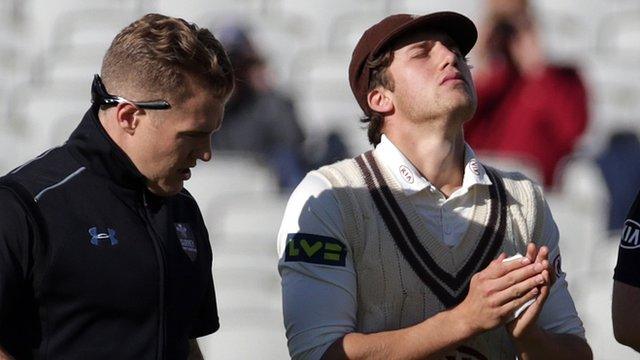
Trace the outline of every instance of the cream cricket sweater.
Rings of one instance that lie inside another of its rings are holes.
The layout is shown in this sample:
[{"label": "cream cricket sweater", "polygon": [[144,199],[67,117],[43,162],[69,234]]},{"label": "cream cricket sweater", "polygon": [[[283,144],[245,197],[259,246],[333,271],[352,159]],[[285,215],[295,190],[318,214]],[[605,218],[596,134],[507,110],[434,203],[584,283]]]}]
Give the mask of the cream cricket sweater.
[{"label": "cream cricket sweater", "polygon": [[[367,333],[398,329],[414,325],[461,302],[466,295],[471,276],[484,268],[502,251],[509,255],[526,253],[526,244],[540,238],[544,213],[542,196],[531,181],[517,173],[507,173],[485,167],[492,183],[490,187],[483,189],[474,206],[472,222],[458,246],[450,248],[429,233],[423,221],[392,175],[382,166],[378,166],[374,151],[317,170],[331,182],[341,209],[348,245],[357,275],[358,293],[357,331]],[[515,353],[503,326],[474,338],[456,349],[460,355],[478,359],[514,359]]]}]

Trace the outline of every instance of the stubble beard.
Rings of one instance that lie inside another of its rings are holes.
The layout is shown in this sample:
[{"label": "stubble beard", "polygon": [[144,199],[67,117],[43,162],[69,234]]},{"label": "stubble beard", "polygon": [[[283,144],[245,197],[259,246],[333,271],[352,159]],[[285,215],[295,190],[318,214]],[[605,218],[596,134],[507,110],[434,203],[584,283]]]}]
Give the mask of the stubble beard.
[{"label": "stubble beard", "polygon": [[405,113],[410,121],[416,123],[420,123],[436,121],[439,119],[455,119],[460,125],[471,119],[476,110],[477,104],[473,94],[470,94],[465,85],[460,85],[466,87],[463,89],[457,89],[458,94],[446,93],[438,92],[431,101],[417,98],[412,101],[406,101],[411,97],[400,97],[404,99],[400,104],[405,109]]}]

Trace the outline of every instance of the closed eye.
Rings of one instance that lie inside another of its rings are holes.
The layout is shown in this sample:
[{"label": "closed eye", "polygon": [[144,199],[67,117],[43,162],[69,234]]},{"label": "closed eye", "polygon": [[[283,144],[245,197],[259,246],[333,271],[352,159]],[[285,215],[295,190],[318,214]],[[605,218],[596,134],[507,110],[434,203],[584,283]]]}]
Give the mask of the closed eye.
[{"label": "closed eye", "polygon": [[411,55],[411,58],[428,58],[429,56],[429,52],[423,49],[419,49],[421,50],[414,51]]},{"label": "closed eye", "polygon": [[417,44],[415,44],[411,50],[410,54],[411,58],[428,58],[430,54],[430,50],[431,50],[433,46],[433,42],[429,41],[424,41]]}]

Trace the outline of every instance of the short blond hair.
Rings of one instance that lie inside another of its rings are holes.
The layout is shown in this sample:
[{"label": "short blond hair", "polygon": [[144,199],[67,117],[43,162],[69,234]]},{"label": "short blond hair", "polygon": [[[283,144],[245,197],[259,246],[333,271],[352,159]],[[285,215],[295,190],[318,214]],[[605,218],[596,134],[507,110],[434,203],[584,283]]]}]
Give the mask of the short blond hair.
[{"label": "short blond hair", "polygon": [[233,71],[228,57],[222,45],[208,29],[199,27],[182,19],[158,14],[147,14],[123,29],[113,40],[103,59],[101,74],[108,91],[123,96],[146,96],[152,98],[135,100],[167,99],[171,101],[182,101],[188,97],[187,76],[193,76],[210,89],[215,97],[225,98],[232,92],[234,84]]}]

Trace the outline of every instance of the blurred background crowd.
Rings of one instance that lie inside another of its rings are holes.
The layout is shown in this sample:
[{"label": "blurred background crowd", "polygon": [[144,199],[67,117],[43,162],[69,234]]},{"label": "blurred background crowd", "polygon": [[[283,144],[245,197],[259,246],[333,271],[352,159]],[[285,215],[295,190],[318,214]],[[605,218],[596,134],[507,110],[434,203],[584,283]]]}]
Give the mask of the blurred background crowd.
[{"label": "blurred background crowd", "polygon": [[610,318],[612,276],[622,224],[640,183],[640,1],[632,0],[479,0],[115,0],[99,2],[80,0],[0,0],[0,173],[4,173],[49,148],[63,143],[89,105],[91,81],[111,40],[120,29],[144,13],[157,12],[185,19],[212,30],[225,46],[235,67],[238,83],[226,110],[222,131],[213,136],[214,160],[196,168],[186,187],[196,196],[208,225],[215,254],[214,272],[222,330],[200,340],[205,357],[225,359],[287,359],[287,353],[281,311],[275,240],[288,195],[309,169],[357,154],[370,148],[359,120],[361,114],[348,86],[347,71],[351,53],[363,30],[391,13],[426,13],[439,10],[454,10],[469,16],[479,28],[479,42],[469,57],[479,96],[477,115],[464,127],[467,140],[485,163],[523,172],[543,185],[560,232],[563,268],[596,359],[628,359],[640,357],[614,342]]}]

